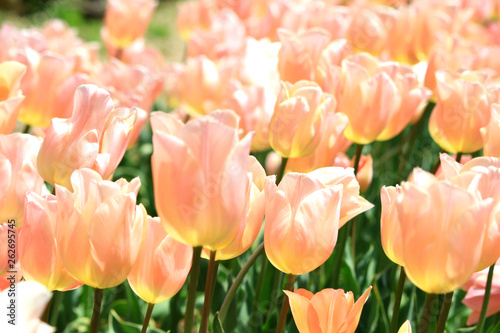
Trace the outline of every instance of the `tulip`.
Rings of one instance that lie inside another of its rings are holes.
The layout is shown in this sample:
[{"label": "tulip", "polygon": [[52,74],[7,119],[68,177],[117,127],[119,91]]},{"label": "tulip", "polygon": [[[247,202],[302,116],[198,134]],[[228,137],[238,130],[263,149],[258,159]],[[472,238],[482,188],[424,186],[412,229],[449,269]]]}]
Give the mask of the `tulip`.
[{"label": "tulip", "polygon": [[113,103],[108,92],[93,85],[83,85],[78,88],[75,93],[73,115],[68,119],[54,119],[48,131],[41,147],[37,162],[40,174],[48,183],[60,185],[71,189],[70,177],[73,171],[83,168],[90,168],[96,170],[104,179],[109,179],[121,160],[127,147],[136,119],[136,111],[128,109],[113,109]]},{"label": "tulip", "polygon": [[158,4],[156,0],[108,0],[104,20],[104,27],[102,33],[108,37],[112,44],[119,48],[125,48],[137,39],[141,37],[145,34],[154,10]]},{"label": "tulip", "polygon": [[484,156],[500,156],[500,104],[493,104],[491,107],[491,117],[490,121],[488,125],[480,129],[481,134],[483,141],[483,152]]},{"label": "tulip", "polygon": [[321,89],[317,84],[307,81],[300,81],[292,85],[287,82],[283,82],[276,104],[274,114],[271,119],[269,133],[270,146],[283,157],[292,158],[303,157],[312,154],[320,142],[322,135],[323,119],[325,119],[328,113],[333,113],[335,109],[336,103],[334,97],[328,94],[323,93]]},{"label": "tulip", "polygon": [[304,289],[298,289],[293,292],[285,290],[286,295],[289,297],[289,301],[292,313],[296,326],[300,333],[354,333],[359,322],[362,309],[368,297],[372,287],[370,286],[356,302],[354,302],[354,297],[352,292],[345,293],[343,289],[324,289],[318,293],[314,294]]},{"label": "tulip", "polygon": [[339,102],[339,111],[347,115],[349,122],[344,134],[350,140],[359,144],[367,144],[377,140],[384,141],[392,138],[401,132],[412,119],[421,113],[431,92],[420,86],[417,76],[410,67],[396,63],[381,63],[371,55],[363,53],[350,56],[342,61],[343,90]]},{"label": "tulip", "polygon": [[[55,328],[52,327],[40,320],[44,311],[52,296],[50,292],[41,284],[31,281],[24,281],[17,284],[16,288],[19,292],[15,306],[18,309],[22,309],[22,311],[16,311],[15,325],[12,325],[7,319],[9,316],[0,322],[0,330],[3,332],[16,332],[39,333],[50,333],[55,332]],[[13,299],[10,291],[7,289],[0,294],[0,303],[3,309],[8,308],[8,307]]]},{"label": "tulip", "polygon": [[401,230],[402,244],[402,258],[406,273],[411,282],[425,292],[435,294],[448,293],[457,289],[465,283],[476,269],[481,258],[482,246],[492,207],[493,198],[483,199],[478,192],[469,192],[458,184],[465,182],[469,175],[464,175],[453,180],[440,181],[431,174],[419,169],[415,169],[412,174],[410,182],[404,182],[401,187],[401,192],[396,199],[397,217],[399,221],[394,221],[390,223],[398,223]]},{"label": "tulip", "polygon": [[278,56],[278,69],[281,81],[287,81],[293,83],[303,80],[307,80],[314,81],[316,68],[322,52],[330,40],[331,36],[327,31],[319,28],[314,28],[305,31],[297,35],[284,29],[279,29],[278,33],[281,43],[281,47]]},{"label": "tulip", "polygon": [[154,218],[148,217],[149,226],[144,244],[140,250],[136,260],[128,277],[128,281],[133,291],[141,298],[145,301],[151,304],[157,304],[169,299],[175,295],[180,289],[184,283],[191,267],[192,254],[193,248],[176,241],[167,234],[161,223],[159,218]]},{"label": "tulip", "polygon": [[[264,190],[266,183],[266,175],[263,168],[254,156],[249,156],[249,171],[252,175],[252,180],[248,205],[246,212],[243,217],[236,235],[232,242],[227,246],[216,252],[215,261],[228,260],[239,256],[249,249],[257,237],[261,229],[265,211],[265,195]],[[207,260],[210,256],[210,252],[205,248],[202,254]]]},{"label": "tulip", "polygon": [[0,135],[0,174],[2,175],[0,182],[0,187],[2,190],[0,193],[0,221],[5,222],[10,219],[14,220],[17,227],[22,226],[24,212],[25,196],[26,192],[31,190],[40,194],[44,188],[44,184],[43,180],[38,173],[36,166],[36,159],[40,146],[40,139],[27,134],[14,133],[9,135]]},{"label": "tulip", "polygon": [[463,188],[473,193],[478,192],[483,199],[491,198],[494,202],[494,206],[486,224],[486,232],[484,241],[482,247],[481,257],[476,271],[484,269],[494,264],[500,256],[500,249],[498,245],[500,241],[500,205],[497,204],[500,202],[500,159],[491,157],[483,157],[475,158],[467,162],[463,165],[454,161],[448,154],[440,154],[443,178],[451,180],[460,180],[459,185]]},{"label": "tulip", "polygon": [[60,247],[57,243],[59,224],[66,222],[61,222],[58,218],[59,215],[57,198],[53,195],[40,196],[32,192],[28,192],[25,210],[25,219],[19,235],[19,246],[21,267],[24,278],[28,281],[35,281],[42,284],[49,290],[70,290],[82,285],[77,281],[68,273],[63,264],[60,251]]},{"label": "tulip", "polygon": [[214,112],[207,116],[193,119],[185,125],[173,116],[159,112],[152,113],[151,122],[153,129],[153,144],[152,167],[156,209],[166,230],[174,239],[194,247],[204,246],[212,251],[222,249],[233,240],[238,230],[249,199],[248,157],[252,135],[248,134],[240,141],[238,137],[238,118],[233,112],[225,110]]},{"label": "tulip", "polygon": [[327,186],[317,177],[296,173],[287,173],[277,187],[270,179],[265,189],[266,201],[266,218],[264,236],[264,244],[267,257],[275,267],[285,273],[296,275],[308,273],[323,264],[330,256],[336,244],[343,196],[341,185]]},{"label": "tulip", "polygon": [[[359,184],[361,192],[366,192],[370,185],[372,181],[373,177],[373,159],[370,154],[366,155],[362,155],[359,161],[358,170],[356,174],[356,178]],[[351,160],[347,155],[343,153],[339,153],[335,158],[332,166],[338,166],[346,168],[349,167],[354,167],[355,157]]]},{"label": "tulip", "polygon": [[486,73],[474,72],[463,73],[462,75],[444,70],[436,71],[437,91],[437,102],[429,120],[429,131],[433,139],[437,143],[445,150],[451,153],[469,153],[474,152],[482,148],[483,144],[480,129],[488,125],[491,117],[491,113],[490,109],[492,102],[492,97],[489,93],[485,84],[486,78]]},{"label": "tulip", "polygon": [[390,186],[388,187],[384,186],[381,190],[381,199],[382,209],[381,216],[381,240],[383,249],[387,257],[392,261],[398,265],[403,266],[403,240],[401,232],[400,221],[397,214],[396,200],[398,195],[402,191],[400,186]]},{"label": "tulip", "polygon": [[400,328],[398,332],[399,333],[412,333],[412,329],[409,320],[407,320]]},{"label": "tulip", "polygon": [[74,172],[71,177],[73,192],[56,184],[56,193],[60,218],[58,242],[62,259],[67,271],[81,283],[100,289],[110,288],[121,284],[128,276],[136,259],[146,234],[147,222],[147,213],[142,205],[136,206],[136,197],[140,184],[139,178],[135,178],[129,183],[122,178],[114,182],[103,180],[97,172],[89,169],[82,169]]},{"label": "tulip", "polygon": [[13,132],[16,124],[20,106],[24,98],[21,94],[19,87],[20,81],[26,70],[26,66],[14,61],[8,61],[0,63],[0,134],[8,134]]},{"label": "tulip", "polygon": [[[484,298],[488,272],[488,268],[474,274],[467,283],[461,288],[467,292],[462,302],[465,305],[472,310],[467,320],[467,325],[472,325],[478,322],[483,303],[483,298]],[[490,316],[496,313],[500,312],[500,265],[497,263],[494,270],[490,298],[487,311],[485,316]]]}]

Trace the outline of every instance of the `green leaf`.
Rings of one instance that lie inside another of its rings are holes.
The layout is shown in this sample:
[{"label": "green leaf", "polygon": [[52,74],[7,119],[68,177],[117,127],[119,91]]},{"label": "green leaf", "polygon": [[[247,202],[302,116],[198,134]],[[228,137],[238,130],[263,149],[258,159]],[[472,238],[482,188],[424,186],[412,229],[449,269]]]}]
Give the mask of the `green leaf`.
[{"label": "green leaf", "polygon": [[224,330],[218,314],[220,313],[218,312],[217,312],[214,317],[213,320],[213,325],[212,323],[213,329],[213,333],[225,333],[225,331]]},{"label": "green leaf", "polygon": [[[141,333],[142,325],[137,324],[124,321],[118,314],[115,309],[111,309],[109,317],[109,333]],[[160,329],[148,327],[146,332],[151,333],[167,333]]]}]

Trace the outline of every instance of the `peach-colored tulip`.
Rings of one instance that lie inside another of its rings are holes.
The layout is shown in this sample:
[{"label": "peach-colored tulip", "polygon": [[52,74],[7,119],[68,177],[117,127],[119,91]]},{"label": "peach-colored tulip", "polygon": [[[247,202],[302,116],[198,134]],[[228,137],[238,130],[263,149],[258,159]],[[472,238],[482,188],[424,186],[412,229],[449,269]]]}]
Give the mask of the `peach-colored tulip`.
[{"label": "peach-colored tulip", "polygon": [[413,172],[409,182],[403,182],[400,193],[394,198],[397,211],[397,217],[399,225],[402,239],[402,258],[407,276],[416,286],[428,293],[447,293],[457,289],[465,283],[476,269],[481,258],[482,246],[492,207],[493,199],[483,199],[479,193],[472,193],[459,186],[468,175],[444,181],[440,181],[433,175],[417,168]]},{"label": "peach-colored tulip", "polygon": [[283,82],[276,104],[274,114],[271,119],[269,133],[270,146],[283,157],[292,158],[303,157],[312,154],[319,144],[322,136],[323,121],[326,117],[328,113],[334,113],[336,102],[333,96],[322,92],[321,88],[313,82],[307,81],[300,81],[292,85],[287,82]]},{"label": "peach-colored tulip", "polygon": [[363,307],[372,288],[371,285],[355,303],[354,297],[352,292],[345,293],[343,289],[324,289],[315,294],[304,289],[298,289],[293,292],[285,290],[286,295],[288,296],[291,310],[296,326],[300,333],[354,333],[358,325]]},{"label": "peach-colored tulip", "polygon": [[197,1],[186,1],[179,4],[177,16],[177,28],[181,38],[187,41],[193,31],[197,28],[208,29],[216,13],[216,9],[212,0],[199,0]]},{"label": "peach-colored tulip", "polygon": [[12,61],[8,61],[0,63],[0,134],[8,134],[13,132],[16,124],[20,105],[24,98],[21,94],[19,87],[20,81],[26,70],[27,67],[18,62]]},{"label": "peach-colored tulip", "polygon": [[403,265],[403,238],[402,238],[400,222],[397,214],[396,201],[398,196],[402,191],[400,186],[390,186],[388,187],[384,186],[381,190],[381,202],[382,206],[381,219],[381,242],[385,253],[388,258],[398,265],[402,266]]},{"label": "peach-colored tulip", "polygon": [[342,198],[342,186],[338,185],[327,186],[316,177],[311,177],[306,174],[292,173],[287,173],[277,187],[270,179],[265,189],[266,201],[266,215],[264,237],[264,244],[267,257],[274,266],[283,272],[296,275],[308,273],[321,265],[330,257],[337,240]]},{"label": "peach-colored tulip", "polygon": [[59,224],[67,221],[59,221],[59,209],[57,199],[54,195],[46,195],[42,197],[32,192],[28,192],[25,208],[25,217],[23,225],[20,231],[19,240],[20,261],[23,275],[27,281],[35,281],[40,283],[50,290],[69,290],[82,286],[67,271],[63,264],[60,252],[60,247],[57,243]]},{"label": "peach-colored tulip", "polygon": [[191,267],[192,256],[193,248],[176,241],[166,233],[159,218],[154,218],[148,217],[148,231],[142,247],[127,279],[133,291],[141,298],[145,301],[152,304],[160,303],[174,296],[180,289],[184,283]]},{"label": "peach-colored tulip", "polygon": [[108,0],[104,20],[104,27],[102,33],[108,36],[110,41],[119,48],[124,48],[145,34],[154,10],[158,3],[154,0]]},{"label": "peach-colored tulip", "polygon": [[[473,325],[478,321],[482,307],[485,291],[488,272],[488,268],[474,274],[468,282],[461,288],[468,292],[462,302],[465,305],[472,310],[467,320],[467,325]],[[496,313],[500,312],[500,264],[497,262],[494,270],[490,298],[487,311],[486,316],[490,316]]]},{"label": "peach-colored tulip", "polygon": [[[236,235],[232,242],[227,246],[216,252],[215,260],[228,260],[239,256],[249,249],[257,237],[261,229],[265,211],[265,196],[264,189],[266,182],[266,175],[263,168],[254,156],[249,156],[249,170],[252,174],[252,180],[250,192],[250,197],[246,211],[243,217]],[[202,254],[207,260],[211,253],[205,248]]]},{"label": "peach-colored tulip", "polygon": [[2,190],[0,193],[0,220],[3,223],[10,219],[14,219],[17,227],[22,225],[24,213],[25,196],[26,192],[31,190],[40,194],[44,187],[44,183],[37,170],[36,165],[36,159],[41,143],[39,139],[27,134],[14,133],[9,135],[0,135],[0,187]]},{"label": "peach-colored tulip", "polygon": [[[0,251],[2,251],[0,254],[0,275],[1,275],[10,270],[14,271],[14,266],[18,261],[19,255],[18,244],[17,240],[19,235],[18,230],[13,223],[4,222],[4,223],[0,225]],[[11,240],[9,243],[9,238]]]},{"label": "peach-colored tulip", "polygon": [[282,29],[278,30],[278,34],[281,42],[281,47],[278,56],[278,69],[281,81],[287,81],[293,83],[303,80],[307,80],[314,81],[315,77],[315,73],[321,53],[330,40],[330,34],[325,30],[317,28],[313,28],[297,35],[289,31]]},{"label": "peach-colored tulip", "polygon": [[105,179],[110,178],[124,154],[136,119],[136,111],[132,109],[113,109],[113,103],[108,92],[93,85],[83,85],[78,88],[75,93],[73,115],[68,119],[54,119],[41,146],[38,158],[38,167],[40,174],[48,183],[61,185],[71,189],[70,177],[73,171],[82,168],[91,168],[97,171]]},{"label": "peach-colored tulip", "polygon": [[322,167],[332,166],[338,153],[346,151],[352,143],[344,137],[343,133],[348,123],[347,117],[341,113],[328,113],[323,120],[322,136],[318,145],[314,152],[308,156],[297,158],[291,158],[287,161],[286,170],[288,172],[299,172],[306,173]]},{"label": "peach-colored tulip", "polygon": [[492,104],[491,109],[491,117],[490,121],[488,125],[480,129],[481,134],[483,141],[483,156],[493,156],[500,157],[500,104]]},{"label": "peach-colored tulip", "polygon": [[399,134],[410,121],[417,115],[421,113],[430,94],[428,90],[420,86],[417,76],[410,67],[396,63],[381,63],[374,57],[366,53],[360,53],[346,58],[342,63],[343,88],[339,103],[339,111],[347,115],[349,122],[344,134],[349,140],[361,144],[366,144],[376,140],[387,140]]},{"label": "peach-colored tulip", "polygon": [[500,202],[500,159],[491,157],[480,157],[469,160],[463,165],[456,162],[448,154],[441,154],[442,177],[452,181],[459,180],[458,185],[472,193],[479,192],[482,198],[491,198],[494,202],[494,206],[486,226],[486,232],[484,241],[482,247],[481,259],[476,270],[481,270],[490,266],[500,257],[500,248],[498,245],[500,242],[500,205],[497,204]]},{"label": "peach-colored tulip", "polygon": [[136,206],[136,198],[140,185],[140,178],[135,178],[129,184],[125,179],[120,179],[115,182],[103,180],[98,173],[90,169],[81,169],[74,172],[71,177],[73,192],[56,184],[56,193],[60,219],[58,239],[62,260],[68,272],[80,282],[95,288],[110,288],[121,284],[127,277],[131,270],[147,232],[147,213],[142,205]]},{"label": "peach-colored tulip", "polygon": [[[22,333],[51,333],[57,331],[52,327],[40,320],[48,303],[52,297],[51,292],[42,285],[36,282],[30,281],[24,281],[16,284],[17,300],[15,306],[18,310],[14,312],[15,326],[8,322],[13,318],[9,316],[10,312],[8,309],[7,314],[4,319],[0,323],[0,330],[3,332]],[[13,299],[8,288],[0,294],[0,306],[7,310]]]},{"label": "peach-colored tulip", "polygon": [[484,83],[487,79],[487,73],[475,72],[468,72],[461,74],[449,71],[441,70],[436,72],[437,88],[437,102],[429,120],[429,131],[433,139],[445,150],[452,153],[462,152],[467,153],[474,152],[482,148],[483,144],[480,129],[488,125],[491,117],[491,113],[490,109],[492,102],[492,97],[488,91],[487,87]]},{"label": "peach-colored tulip", "polygon": [[175,239],[191,246],[203,246],[213,251],[223,248],[234,239],[248,203],[250,188],[248,174],[248,157],[252,135],[247,135],[240,141],[238,137],[238,119],[234,112],[225,110],[213,112],[209,115],[193,119],[185,125],[173,116],[159,112],[151,113],[151,123],[153,127],[153,145],[152,166],[156,208],[167,232]]}]

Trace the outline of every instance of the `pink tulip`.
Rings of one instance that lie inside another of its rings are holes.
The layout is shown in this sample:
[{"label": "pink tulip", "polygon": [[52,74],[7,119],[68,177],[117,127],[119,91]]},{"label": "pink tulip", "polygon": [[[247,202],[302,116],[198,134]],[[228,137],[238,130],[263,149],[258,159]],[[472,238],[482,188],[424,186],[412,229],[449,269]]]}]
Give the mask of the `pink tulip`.
[{"label": "pink tulip", "polygon": [[275,267],[285,273],[297,275],[307,273],[317,268],[329,258],[336,244],[343,197],[341,185],[328,186],[316,177],[305,174],[287,173],[277,187],[270,179],[265,189],[266,201],[266,214],[264,238],[264,244],[267,257]]},{"label": "pink tulip", "polygon": [[14,133],[9,135],[0,135],[0,175],[0,187],[2,190],[0,193],[0,221],[6,222],[7,220],[14,219],[17,227],[22,226],[24,213],[25,195],[27,191],[33,191],[40,194],[44,187],[44,183],[37,170],[36,163],[36,159],[40,146],[40,139],[27,134]]},{"label": "pink tulip", "polygon": [[248,203],[250,187],[248,175],[248,156],[252,135],[247,135],[240,141],[238,137],[238,118],[233,112],[225,110],[214,112],[207,116],[196,118],[185,124],[170,115],[159,112],[152,113],[151,118],[153,129],[153,144],[152,169],[157,211],[167,232],[175,239],[191,246],[203,246],[213,251],[224,248],[234,239]]},{"label": "pink tulip", "polygon": [[[42,321],[41,318],[47,305],[52,297],[51,292],[41,284],[31,281],[24,281],[16,284],[16,290],[19,294],[15,307],[19,310],[16,313],[15,326],[8,322],[9,318],[8,314],[0,323],[0,331],[5,332],[41,333],[50,333],[55,332],[55,328],[50,326]],[[0,303],[2,308],[6,308],[10,305],[12,298],[8,288],[0,294]]]},{"label": "pink tulip", "polygon": [[448,71],[441,70],[436,72],[437,88],[437,102],[429,121],[429,131],[433,139],[445,150],[452,153],[462,152],[465,153],[470,153],[481,149],[483,145],[480,129],[488,125],[491,117],[491,113],[490,109],[492,102],[492,97],[485,83],[487,79],[487,73],[471,72],[461,74]]},{"label": "pink tulip", "polygon": [[136,198],[140,185],[140,178],[135,178],[129,183],[122,178],[115,182],[103,180],[97,172],[89,169],[81,169],[74,172],[71,177],[73,192],[61,186],[56,185],[58,212],[60,218],[59,231],[57,240],[63,263],[69,273],[80,282],[89,286],[102,289],[114,287],[124,282],[131,270],[147,232],[147,213],[142,205],[136,206]]},{"label": "pink tulip", "polygon": [[148,303],[153,304],[160,303],[169,299],[175,295],[182,287],[190,270],[193,248],[176,241],[167,234],[161,223],[159,218],[154,218],[148,217],[149,227],[143,246],[140,250],[136,260],[128,277],[128,281],[133,291],[141,298]]},{"label": "pink tulip", "polygon": [[13,132],[16,124],[20,106],[24,98],[20,90],[19,89],[20,81],[26,70],[26,66],[14,61],[8,61],[0,63],[0,134],[8,134]]},{"label": "pink tulip", "polygon": [[[467,325],[472,325],[478,322],[484,298],[487,278],[488,272],[488,268],[474,274],[467,283],[461,288],[468,292],[462,302],[465,305],[472,310],[467,320]],[[497,263],[494,270],[489,304],[486,315],[487,317],[499,312],[500,312],[500,265]]]},{"label": "pink tulip", "polygon": [[300,333],[354,333],[358,325],[361,315],[362,309],[372,288],[371,285],[355,303],[354,297],[352,292],[345,293],[343,289],[324,289],[319,292],[314,294],[304,289],[298,289],[293,292],[286,290],[284,291],[289,299],[290,306],[295,323]]},{"label": "pink tulip", "polygon": [[[373,160],[370,154],[366,155],[362,155],[358,166],[358,170],[356,176],[360,188],[360,192],[366,192],[370,185],[372,181],[373,177]],[[340,153],[335,156],[333,166],[344,167],[342,168],[354,167],[354,159],[351,160],[345,153]]]},{"label": "pink tulip", "polygon": [[329,113],[334,113],[336,102],[333,96],[323,93],[320,87],[313,82],[307,81],[300,81],[292,85],[287,82],[283,83],[277,100],[273,117],[271,119],[269,131],[269,138],[271,147],[283,157],[292,158],[303,157],[312,154],[319,144],[321,139],[323,126],[323,121]]},{"label": "pink tulip", "polygon": [[119,48],[124,48],[130,44],[135,40],[143,36],[146,32],[154,10],[158,4],[156,0],[108,0],[104,20],[104,27],[102,33],[108,36],[110,41]]},{"label": "pink tulip", "polygon": [[60,224],[67,222],[59,220],[59,211],[57,199],[54,195],[46,195],[42,197],[37,194],[32,192],[28,192],[25,210],[25,219],[19,235],[19,241],[20,261],[23,275],[26,281],[35,281],[42,284],[49,290],[68,290],[76,288],[82,285],[69,274],[63,264],[60,251],[61,249],[57,241],[59,234]]},{"label": "pink tulip", "polygon": [[40,174],[48,183],[61,185],[71,189],[70,177],[73,171],[82,168],[90,168],[96,170],[104,179],[109,179],[118,165],[124,154],[128,144],[136,118],[136,111],[129,109],[113,109],[113,103],[108,92],[93,85],[82,85],[75,92],[73,115],[68,119],[54,119],[46,135],[38,156],[38,166]]}]

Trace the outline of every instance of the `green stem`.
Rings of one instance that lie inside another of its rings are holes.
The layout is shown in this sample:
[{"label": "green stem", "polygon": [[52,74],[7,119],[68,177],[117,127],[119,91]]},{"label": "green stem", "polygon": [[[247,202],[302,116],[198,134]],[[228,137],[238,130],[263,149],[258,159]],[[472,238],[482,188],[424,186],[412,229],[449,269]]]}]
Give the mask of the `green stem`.
[{"label": "green stem", "polygon": [[26,124],[26,126],[23,132],[23,133],[28,134],[29,134],[31,127],[29,124]]},{"label": "green stem", "polygon": [[490,266],[488,273],[485,291],[484,297],[479,319],[476,328],[475,332],[477,333],[482,332],[482,328],[484,324],[486,317],[488,307],[491,293],[491,291],[493,276],[495,266],[495,262],[494,264]]},{"label": "green stem", "polygon": [[214,287],[215,285],[218,265],[216,263],[215,259],[216,255],[216,251],[210,251],[210,259],[207,273],[207,277],[205,287],[205,297],[202,315],[201,324],[199,332],[202,333],[208,333],[208,326],[211,306]]},{"label": "green stem", "polygon": [[446,323],[451,305],[452,304],[453,294],[453,290],[452,292],[445,294],[442,305],[435,333],[443,333],[445,329]]},{"label": "green stem", "polygon": [[51,313],[50,320],[49,324],[52,326],[57,326],[59,311],[58,311],[64,295],[64,292],[56,291],[54,291],[53,300],[51,307],[53,310]]},{"label": "green stem", "polygon": [[49,323],[49,316],[51,308],[52,303],[54,296],[52,295],[51,299],[49,301],[46,306],[43,314],[41,320],[45,323]]},{"label": "green stem", "polygon": [[257,283],[255,294],[255,298],[253,302],[253,308],[252,313],[257,313],[258,309],[258,305],[260,301],[260,295],[264,278],[265,273],[268,263],[267,257],[262,255],[262,259],[261,266]]},{"label": "green stem", "polygon": [[336,246],[336,251],[334,254],[334,264],[332,274],[333,277],[332,282],[332,288],[339,288],[339,282],[340,272],[342,264],[342,260],[347,238],[348,233],[348,229],[347,225],[345,225],[339,229],[339,240]]},{"label": "green stem", "polygon": [[283,157],[282,160],[281,164],[276,177],[276,184],[278,185],[281,181],[285,173],[286,166],[287,164],[288,158]]},{"label": "green stem", "polygon": [[418,333],[426,333],[428,330],[429,324],[431,321],[433,314],[433,307],[435,303],[436,297],[437,299],[437,294],[433,294],[427,293],[426,295],[424,307],[421,318]]},{"label": "green stem", "polygon": [[155,304],[151,303],[149,303],[143,324],[142,328],[141,333],[146,333],[148,328],[152,312]]},{"label": "green stem", "polygon": [[362,155],[362,151],[364,146],[365,145],[359,144],[356,145],[356,150],[354,158],[354,174],[357,175],[359,167],[360,160]]},{"label": "green stem", "polygon": [[230,288],[224,300],[219,312],[219,317],[222,323],[223,322],[227,314],[229,306],[230,306],[231,302],[235,295],[238,288],[241,284],[245,276],[258,258],[258,257],[264,253],[264,243],[261,243],[253,253],[245,264],[240,271],[237,276]]},{"label": "green stem", "polygon": [[188,289],[188,297],[186,307],[185,318],[184,333],[191,333],[193,324],[194,314],[194,310],[198,283],[200,268],[200,262],[202,247],[194,247],[193,249],[192,266],[190,271],[190,275]]},{"label": "green stem", "polygon": [[456,162],[460,163],[463,153],[462,152],[458,152],[456,155]]},{"label": "green stem", "polygon": [[[286,323],[286,319],[288,311],[289,305],[288,296],[285,294],[283,298],[280,312],[278,324],[277,328],[276,333],[282,333],[284,329]],[[287,277],[286,285],[285,290],[292,291],[293,293],[293,287],[295,280],[296,276],[292,274],[288,274]]]},{"label": "green stem", "polygon": [[399,325],[398,324],[398,320],[400,308],[401,300],[404,288],[406,277],[405,271],[403,266],[400,266],[400,274],[396,292],[394,307],[392,319],[390,332],[392,333],[396,333],[398,330]]},{"label": "green stem", "polygon": [[102,301],[103,297],[103,289],[95,288],[94,293],[94,303],[92,316],[89,333],[97,333],[98,331],[100,318]]}]

